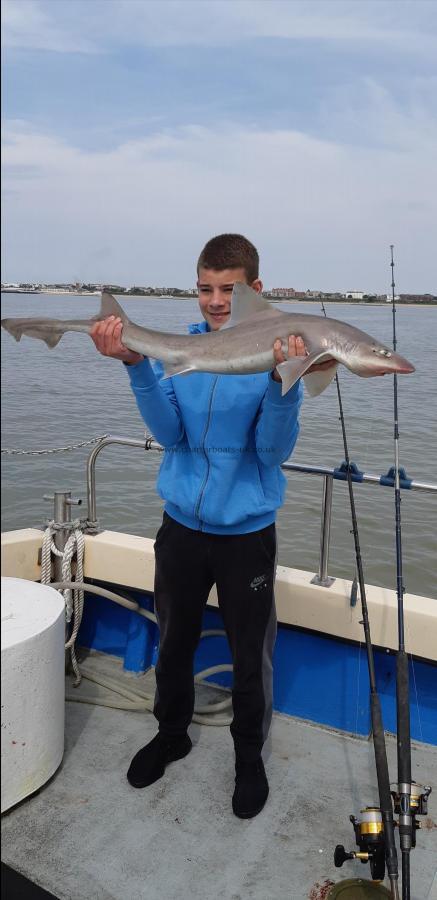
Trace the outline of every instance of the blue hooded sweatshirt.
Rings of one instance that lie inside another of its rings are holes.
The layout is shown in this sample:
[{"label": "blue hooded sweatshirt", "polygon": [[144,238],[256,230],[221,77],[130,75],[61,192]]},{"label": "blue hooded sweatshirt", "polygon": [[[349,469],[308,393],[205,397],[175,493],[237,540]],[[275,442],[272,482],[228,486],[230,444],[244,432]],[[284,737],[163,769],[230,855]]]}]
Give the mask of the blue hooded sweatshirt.
[{"label": "blue hooded sweatshirt", "polygon": [[[282,398],[280,385],[268,372],[248,375],[221,375],[199,372],[163,379],[164,371],[160,361],[152,367],[147,358],[137,364],[126,367],[141,416],[155,438],[165,449],[157,483],[158,493],[165,502],[165,511],[178,522],[192,529],[219,534],[248,533],[265,527],[275,521],[276,511],[284,501],[286,480],[279,466],[291,455],[299,433],[298,415],[303,393],[300,381]],[[206,321],[188,327],[191,335],[210,331]]]}]

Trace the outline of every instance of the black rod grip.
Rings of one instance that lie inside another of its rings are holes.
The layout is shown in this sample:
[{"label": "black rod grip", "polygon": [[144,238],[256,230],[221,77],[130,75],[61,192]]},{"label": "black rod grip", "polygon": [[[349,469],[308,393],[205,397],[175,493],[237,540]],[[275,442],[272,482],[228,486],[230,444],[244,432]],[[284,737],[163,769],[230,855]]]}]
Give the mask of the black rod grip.
[{"label": "black rod grip", "polygon": [[393,809],[390,788],[390,782],[380,701],[377,694],[371,692],[371,715],[374,747],[380,806],[382,818],[384,826],[386,859],[388,874],[392,876],[398,877],[398,864],[394,833]]},{"label": "black rod grip", "polygon": [[410,900],[410,895],[411,890],[410,883],[410,856],[408,852],[402,851],[402,900]]},{"label": "black rod grip", "polygon": [[410,727],[409,679],[408,657],[406,652],[399,650],[397,654],[396,671],[397,705],[397,743],[398,765],[398,783],[411,785],[411,750]]}]

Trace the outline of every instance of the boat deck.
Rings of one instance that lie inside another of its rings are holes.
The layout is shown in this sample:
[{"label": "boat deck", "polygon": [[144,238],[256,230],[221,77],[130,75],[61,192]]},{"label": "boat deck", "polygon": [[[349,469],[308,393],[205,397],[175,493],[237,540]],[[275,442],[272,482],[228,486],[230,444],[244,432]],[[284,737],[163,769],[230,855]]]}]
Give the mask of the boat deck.
[{"label": "boat deck", "polygon": [[[369,868],[354,860],[338,871],[333,864],[334,845],[342,842],[348,850],[356,848],[349,815],[377,801],[376,780],[372,742],[341,735],[292,718],[275,714],[271,735],[264,754],[271,792],[264,810],[253,820],[239,821],[230,810],[234,778],[232,742],[228,727],[190,726],[193,748],[188,757],[169,766],[163,778],[143,791],[130,787],[125,774],[133,754],[157,733],[153,715],[70,702],[66,704],[65,754],[62,765],[43,789],[5,814],[2,819],[2,861],[62,900],[207,900],[317,900],[325,897],[328,883],[354,877],[370,878]],[[411,900],[437,899],[437,752],[431,745],[413,745],[412,779],[432,786],[429,817],[423,821],[411,859],[412,881]],[[121,661],[95,654],[93,661],[109,674],[120,673]],[[387,746],[392,781],[396,778],[396,741],[389,736]],[[126,681],[149,688],[153,672],[140,677],[125,674]],[[202,702],[213,702],[222,691],[201,685]]]}]

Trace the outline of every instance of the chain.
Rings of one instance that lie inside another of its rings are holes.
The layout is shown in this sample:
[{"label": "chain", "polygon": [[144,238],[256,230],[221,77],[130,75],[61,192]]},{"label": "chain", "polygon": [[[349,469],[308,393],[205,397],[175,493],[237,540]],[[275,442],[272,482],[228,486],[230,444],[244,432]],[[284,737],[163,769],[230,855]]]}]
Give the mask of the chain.
[{"label": "chain", "polygon": [[1,448],[1,454],[10,455],[28,455],[33,456],[70,451],[97,443],[106,438],[109,434],[106,434],[69,446],[36,450],[30,450],[6,448]]}]

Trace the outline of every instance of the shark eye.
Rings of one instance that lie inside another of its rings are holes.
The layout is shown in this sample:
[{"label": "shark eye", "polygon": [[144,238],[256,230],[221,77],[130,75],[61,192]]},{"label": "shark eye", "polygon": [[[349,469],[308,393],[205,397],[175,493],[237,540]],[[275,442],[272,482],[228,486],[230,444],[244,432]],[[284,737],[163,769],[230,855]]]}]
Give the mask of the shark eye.
[{"label": "shark eye", "polygon": [[373,347],[373,352],[381,356],[388,358],[392,355],[390,351],[384,348],[381,348]]}]

